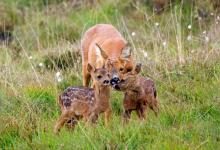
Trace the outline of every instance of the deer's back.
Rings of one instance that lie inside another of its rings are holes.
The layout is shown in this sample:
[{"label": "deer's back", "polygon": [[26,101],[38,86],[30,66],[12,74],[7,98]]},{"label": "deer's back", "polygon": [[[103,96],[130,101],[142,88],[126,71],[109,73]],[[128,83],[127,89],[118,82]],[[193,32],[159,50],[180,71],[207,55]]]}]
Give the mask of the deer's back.
[{"label": "deer's back", "polygon": [[122,50],[125,46],[127,42],[122,36],[116,28],[111,25],[107,24],[97,24],[86,31],[82,40],[82,46],[83,62],[88,62],[89,60],[91,64],[92,63],[95,62],[96,58],[94,46],[95,42],[96,43],[102,47],[102,48],[110,58],[116,58],[120,56]]}]

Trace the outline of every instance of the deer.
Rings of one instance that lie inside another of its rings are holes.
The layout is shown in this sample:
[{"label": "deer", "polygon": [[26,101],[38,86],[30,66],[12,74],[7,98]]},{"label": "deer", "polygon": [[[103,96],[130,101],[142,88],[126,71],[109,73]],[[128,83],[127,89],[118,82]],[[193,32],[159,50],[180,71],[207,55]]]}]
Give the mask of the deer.
[{"label": "deer", "polygon": [[159,109],[157,97],[157,93],[155,85],[152,79],[151,79],[147,77],[143,77],[138,75],[141,70],[141,65],[140,63],[136,65],[135,69],[130,72],[126,73],[121,80],[114,88],[119,91],[123,91],[124,93],[123,105],[124,109],[123,118],[123,122],[125,123],[129,121],[131,114],[132,111],[136,111],[138,116],[140,120],[145,120],[146,118],[146,111],[149,106],[154,112],[157,117],[159,110]]},{"label": "deer", "polygon": [[110,83],[113,85],[117,84],[120,80],[124,72],[128,72],[132,70],[133,68],[133,59],[131,55],[131,48],[130,44],[126,41],[117,29],[113,26],[109,24],[97,24],[86,31],[81,41],[82,64],[82,66],[83,86],[84,86],[88,87],[90,82],[91,76],[91,75],[87,68],[88,64],[89,63],[95,67],[99,67],[105,65],[109,71],[110,75]]},{"label": "deer", "polygon": [[72,128],[74,128],[77,122],[81,119],[86,122],[88,122],[95,123],[97,120],[100,113],[104,113],[105,121],[105,125],[108,126],[108,124],[111,112],[111,107],[109,101],[110,93],[109,89],[110,81],[109,74],[107,70],[104,66],[100,68],[96,68],[90,64],[88,64],[87,68],[89,73],[90,73],[95,86],[93,88],[87,87],[69,87],[59,96],[58,103],[61,109],[61,115],[57,121],[55,126],[54,129],[54,133],[57,134],[63,126],[65,124]]}]

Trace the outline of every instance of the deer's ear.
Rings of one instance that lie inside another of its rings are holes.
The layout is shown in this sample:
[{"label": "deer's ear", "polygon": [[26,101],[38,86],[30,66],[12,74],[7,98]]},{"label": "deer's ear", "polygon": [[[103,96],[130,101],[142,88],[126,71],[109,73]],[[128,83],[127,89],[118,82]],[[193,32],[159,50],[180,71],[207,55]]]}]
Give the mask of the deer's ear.
[{"label": "deer's ear", "polygon": [[136,66],[134,72],[136,74],[140,73],[142,64],[140,63],[136,64]]},{"label": "deer's ear", "polygon": [[95,45],[95,49],[96,55],[98,59],[103,58],[104,59],[108,59],[108,57],[104,50],[96,43]]},{"label": "deer's ear", "polygon": [[95,71],[94,67],[89,63],[88,63],[87,67],[87,71],[90,73]]},{"label": "deer's ear", "polygon": [[131,57],[131,47],[129,43],[126,44],[126,45],[122,50],[120,58],[123,59],[127,59]]}]

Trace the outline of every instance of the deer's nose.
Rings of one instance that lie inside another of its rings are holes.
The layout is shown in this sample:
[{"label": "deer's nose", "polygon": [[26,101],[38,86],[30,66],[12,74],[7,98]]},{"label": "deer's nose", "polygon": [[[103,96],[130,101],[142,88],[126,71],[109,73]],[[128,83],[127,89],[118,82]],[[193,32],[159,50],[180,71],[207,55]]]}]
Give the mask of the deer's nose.
[{"label": "deer's nose", "polygon": [[104,80],[103,83],[105,84],[109,84],[110,81],[108,80]]},{"label": "deer's nose", "polygon": [[110,80],[111,85],[114,85],[118,83],[119,82],[119,78],[117,77],[115,77]]}]

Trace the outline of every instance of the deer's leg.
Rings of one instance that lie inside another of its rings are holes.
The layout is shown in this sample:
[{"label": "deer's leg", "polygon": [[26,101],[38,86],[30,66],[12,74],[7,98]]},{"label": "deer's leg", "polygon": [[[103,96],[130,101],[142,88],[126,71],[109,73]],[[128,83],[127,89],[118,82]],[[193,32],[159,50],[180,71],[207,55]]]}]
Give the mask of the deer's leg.
[{"label": "deer's leg", "polygon": [[84,63],[82,67],[83,79],[83,86],[84,86],[88,87],[89,85],[90,80],[91,76],[87,70],[87,63]]},{"label": "deer's leg", "polygon": [[71,111],[64,111],[61,115],[57,122],[56,123],[55,127],[54,128],[54,133],[57,134],[62,126],[66,123],[65,122],[72,118],[72,117],[74,113]]},{"label": "deer's leg", "polygon": [[111,116],[112,110],[113,109],[109,108],[104,112],[105,120],[105,126],[108,126],[109,121]]}]

